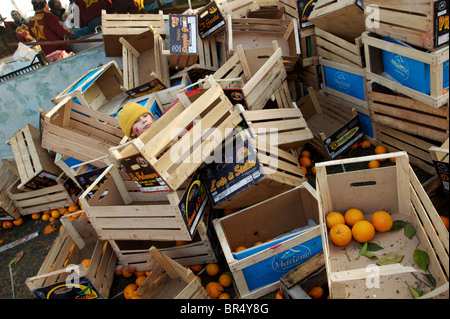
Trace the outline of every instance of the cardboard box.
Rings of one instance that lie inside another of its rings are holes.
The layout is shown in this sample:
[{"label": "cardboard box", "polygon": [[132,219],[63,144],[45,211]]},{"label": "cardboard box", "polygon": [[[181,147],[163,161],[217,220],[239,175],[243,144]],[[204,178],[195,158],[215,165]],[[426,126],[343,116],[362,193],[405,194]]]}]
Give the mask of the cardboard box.
[{"label": "cardboard box", "polygon": [[197,28],[198,24],[196,15],[171,15],[169,17],[169,35],[170,33],[169,46],[170,55],[169,64],[170,68],[175,69],[182,69],[196,63],[198,58],[197,35],[198,30]]},{"label": "cardboard box", "polygon": [[[404,152],[382,154],[316,163],[317,172],[316,176],[317,198],[319,204],[320,224],[325,262],[328,276],[328,285],[331,298],[382,299],[413,299],[409,286],[415,288],[418,281],[426,273],[431,274],[436,282],[435,287],[422,285],[423,298],[448,298],[448,279],[449,265],[448,260],[449,234],[437,212],[408,162],[408,155]],[[402,221],[411,225],[415,230],[415,234],[410,238],[405,235],[410,233],[404,229],[376,233],[370,243],[377,244],[384,249],[372,252],[377,257],[371,258],[360,255],[360,246],[353,243],[342,247],[337,246],[330,241],[326,223],[326,215],[333,211],[344,213],[351,208],[357,208],[362,211],[366,220],[370,221],[373,213],[380,210],[388,212],[394,221]],[[360,165],[369,161],[386,159],[395,157],[395,164],[378,168],[353,170],[340,173],[331,173],[326,169],[349,164]],[[420,269],[414,257],[416,249],[426,252],[429,260],[426,272]],[[395,253],[404,257],[391,264],[375,265],[379,260],[389,254]]]},{"label": "cardboard box", "polygon": [[212,1],[204,7],[199,11],[197,12],[198,26],[199,36],[204,39],[221,31],[225,28],[225,20],[222,15],[215,1]]},{"label": "cardboard box", "polygon": [[314,26],[313,25],[309,20],[309,16],[314,8],[315,5],[317,1],[305,0],[297,0],[297,4],[299,17],[300,21],[300,28],[303,29]]},{"label": "cardboard box", "polygon": [[[223,252],[240,294],[242,298],[257,298],[279,288],[279,278],[322,250],[320,231],[318,223],[318,208],[314,189],[306,182],[300,186],[270,198],[240,211],[219,219],[214,219],[214,225]],[[248,248],[237,253],[234,252],[239,245]],[[257,242],[263,243],[252,247]]]}]

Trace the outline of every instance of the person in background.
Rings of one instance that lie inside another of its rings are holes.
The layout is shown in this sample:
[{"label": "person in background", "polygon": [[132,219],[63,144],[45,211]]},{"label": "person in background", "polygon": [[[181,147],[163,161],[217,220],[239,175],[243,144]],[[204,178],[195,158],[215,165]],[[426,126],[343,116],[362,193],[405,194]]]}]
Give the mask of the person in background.
[{"label": "person in background", "polygon": [[[112,13],[113,9],[110,0],[73,0],[73,3],[78,7],[79,17],[78,16],[79,21],[75,21],[75,25],[78,22],[80,28],[88,27],[90,33],[94,33],[97,26],[101,25],[101,14],[102,10],[106,10],[107,13]],[[78,17],[73,17],[76,19]]]},{"label": "person in background", "polygon": [[23,25],[28,25],[28,21],[24,18],[21,15],[17,10],[12,10],[11,13],[11,17],[13,18],[14,22],[14,24],[11,24],[12,29],[15,30]]},{"label": "person in background", "polygon": [[[65,29],[58,17],[51,13],[46,0],[31,0],[35,14],[29,21],[28,26],[30,33],[30,35],[36,39],[36,41],[52,41],[63,40],[66,38],[70,38],[72,34],[69,30]],[[46,55],[47,55],[57,50],[64,50],[68,52],[72,51],[70,47],[66,44],[48,44],[40,46]]]},{"label": "person in background", "polygon": [[63,23],[68,15],[65,8],[63,8],[61,3],[60,0],[49,0],[48,4],[50,9],[50,12],[57,16]]},{"label": "person in background", "polygon": [[112,0],[112,4],[114,12],[122,14],[122,13],[139,14],[143,14],[147,13],[147,12],[144,7],[144,0]]},{"label": "person in background", "polygon": [[130,138],[134,138],[138,137],[153,124],[156,120],[151,111],[147,109],[143,106],[137,103],[133,102],[128,102],[122,109],[119,113],[117,118],[120,126],[125,135]]}]

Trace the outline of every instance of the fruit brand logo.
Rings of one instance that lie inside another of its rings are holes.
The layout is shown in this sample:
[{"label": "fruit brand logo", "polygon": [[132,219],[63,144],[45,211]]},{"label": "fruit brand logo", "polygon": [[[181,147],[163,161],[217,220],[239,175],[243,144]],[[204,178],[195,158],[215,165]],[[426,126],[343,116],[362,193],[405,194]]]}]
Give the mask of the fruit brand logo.
[{"label": "fruit brand logo", "polygon": [[[188,191],[186,199],[185,208],[186,221],[188,222],[188,226],[191,227],[195,217],[196,217],[198,211],[199,211],[206,196],[206,191],[205,187],[201,181],[199,180],[195,180],[190,187]],[[189,201],[191,200],[194,198],[195,202],[194,210],[191,212],[188,211],[189,205]]]},{"label": "fruit brand logo", "polygon": [[445,9],[446,7],[446,1],[444,0],[442,1],[438,4],[438,10],[441,11]]},{"label": "fruit brand logo", "polygon": [[351,84],[345,73],[341,72],[337,72],[334,76],[334,81],[337,87],[346,93],[350,92],[351,88]]},{"label": "fruit brand logo", "polygon": [[243,160],[244,158],[248,157],[249,153],[249,151],[247,147],[244,147],[240,148],[237,152],[236,157],[237,155],[237,161],[239,162]]},{"label": "fruit brand logo", "polygon": [[439,19],[439,31],[445,30],[449,30],[449,15],[444,15],[446,16],[440,16]]},{"label": "fruit brand logo", "polygon": [[410,70],[409,65],[406,59],[402,56],[398,54],[392,54],[392,56],[390,60],[390,62],[394,69],[394,71],[402,80],[406,80],[409,78],[410,74]]},{"label": "fruit brand logo", "polygon": [[212,14],[216,12],[217,11],[217,7],[213,6],[214,7],[209,8],[209,13]]},{"label": "fruit brand logo", "polygon": [[294,247],[275,256],[272,261],[272,270],[279,272],[284,272],[289,271],[293,269],[305,261],[312,257],[312,252],[307,246],[299,245]]},{"label": "fruit brand logo", "polygon": [[332,143],[330,147],[332,150],[336,150],[339,146],[343,144],[350,138],[355,135],[358,131],[358,127],[355,127],[347,132],[347,133],[337,140]]},{"label": "fruit brand logo", "polygon": [[93,288],[91,284],[88,284],[87,286],[79,284],[64,284],[57,286],[50,290],[47,295],[47,299],[52,299],[54,293],[56,295],[58,294],[57,290],[66,288],[71,287],[74,292],[76,292],[74,299],[95,299],[99,298],[98,294],[96,292]]},{"label": "fruit brand logo", "polygon": [[177,26],[179,22],[179,18],[174,16],[172,16],[172,21],[171,25],[172,27],[176,27]]}]

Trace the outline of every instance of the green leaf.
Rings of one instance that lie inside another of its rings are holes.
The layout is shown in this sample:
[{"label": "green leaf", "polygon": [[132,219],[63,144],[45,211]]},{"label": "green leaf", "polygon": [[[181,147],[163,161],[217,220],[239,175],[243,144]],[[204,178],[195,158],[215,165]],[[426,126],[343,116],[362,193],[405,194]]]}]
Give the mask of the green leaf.
[{"label": "green leaf", "polygon": [[379,266],[392,264],[399,263],[401,262],[404,256],[394,252],[389,252],[376,263]]},{"label": "green leaf", "polygon": [[421,270],[422,269],[423,271],[427,271],[427,269],[429,261],[429,257],[427,253],[428,252],[423,251],[419,249],[416,249],[414,252],[413,257],[415,261]]},{"label": "green leaf", "polygon": [[412,224],[408,223],[407,223],[404,228],[404,232],[405,236],[409,238],[410,239],[415,235],[416,231],[416,230]]},{"label": "green leaf", "polygon": [[418,297],[422,296],[422,294],[419,290],[414,288],[414,287],[408,285],[408,287],[411,293],[414,298],[420,298]]},{"label": "green leaf", "polygon": [[393,221],[393,225],[389,231],[394,231],[399,230],[404,228],[406,224],[406,222],[401,220],[395,220],[397,221]]},{"label": "green leaf", "polygon": [[367,251],[368,244],[367,242],[360,248],[359,255],[359,256],[364,255]]},{"label": "green leaf", "polygon": [[377,256],[368,251],[366,251],[363,255],[366,257],[371,258],[375,257]]},{"label": "green leaf", "polygon": [[368,243],[367,251],[378,251],[384,249],[384,248],[379,245],[375,243]]},{"label": "green leaf", "polygon": [[425,274],[425,276],[429,282],[432,286],[434,289],[436,286],[436,279],[430,274]]}]

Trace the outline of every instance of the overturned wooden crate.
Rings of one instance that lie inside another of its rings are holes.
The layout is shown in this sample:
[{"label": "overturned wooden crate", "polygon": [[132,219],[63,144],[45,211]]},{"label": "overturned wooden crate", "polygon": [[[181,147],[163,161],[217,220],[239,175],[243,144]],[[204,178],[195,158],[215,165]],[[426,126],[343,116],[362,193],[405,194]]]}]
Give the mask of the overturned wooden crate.
[{"label": "overturned wooden crate", "polygon": [[366,25],[366,30],[385,36],[391,37],[410,44],[430,50],[432,50],[449,43],[448,12],[448,4],[441,0],[416,0],[403,2],[375,0],[364,0],[365,9],[365,17],[371,22]]},{"label": "overturned wooden crate", "polygon": [[92,165],[99,167],[106,165],[104,159],[99,159],[108,155],[109,148],[119,145],[124,135],[116,118],[81,105],[73,100],[71,96],[66,96],[51,110],[45,114],[42,123],[43,130],[42,137],[42,147],[83,162],[92,161]]},{"label": "overturned wooden crate", "polygon": [[[35,297],[39,299],[103,299],[109,297],[110,290],[114,277],[114,272],[117,262],[117,258],[108,242],[103,241],[96,239],[85,243],[85,247],[79,248],[64,226],[62,227],[40,268],[37,275],[26,279],[26,284]],[[86,259],[90,259],[88,268],[81,262]]]},{"label": "overturned wooden crate", "polygon": [[16,186],[23,191],[25,188],[34,189],[44,188],[49,186],[56,185],[56,180],[62,171],[54,163],[54,161],[48,150],[41,146],[40,130],[29,124],[27,124],[10,137],[7,142],[11,147],[15,160],[20,181]]},{"label": "overturned wooden crate", "polygon": [[228,14],[227,29],[227,45],[228,55],[232,55],[236,54],[237,46],[242,45],[244,49],[250,49],[272,47],[272,40],[277,42],[282,51],[283,62],[287,71],[291,71],[300,57],[301,49],[300,51],[298,20],[294,19],[289,20],[279,19],[245,18],[240,19],[232,18]]},{"label": "overturned wooden crate", "polygon": [[165,49],[166,44],[162,37],[150,26],[148,30],[138,35],[128,36],[124,36],[118,39],[122,45],[123,75],[123,86],[125,90],[131,90],[146,84],[151,80],[152,72],[166,87],[170,86],[168,58],[162,54]]},{"label": "overturned wooden crate", "polygon": [[426,52],[389,38],[382,39],[379,35],[373,33],[365,32],[361,35],[364,46],[366,63],[365,75],[368,81],[372,81],[399,93],[403,94],[413,99],[435,108],[439,108],[447,103],[449,98],[448,88],[449,84],[448,76],[449,70],[449,50],[448,46],[443,47],[432,52]]},{"label": "overturned wooden crate", "polygon": [[0,168],[0,219],[7,218],[12,218],[16,221],[21,216],[20,212],[8,195],[8,189],[15,183],[19,180],[17,169],[14,161],[6,158],[2,158],[2,165]]},{"label": "overturned wooden crate", "polygon": [[211,263],[215,263],[218,261],[217,256],[217,245],[215,235],[210,224],[211,214],[205,212],[191,241],[162,241],[140,240],[111,240],[109,241],[121,264],[128,267],[128,266],[137,271],[144,271],[149,269],[149,262],[153,259],[148,250],[154,245],[162,253],[181,265],[186,266]]},{"label": "overturned wooden crate", "polygon": [[209,296],[200,282],[191,270],[182,266],[168,257],[163,255],[159,250],[154,247],[152,247],[149,251],[154,260],[151,269],[153,269],[151,273],[137,290],[139,296],[143,299],[209,299]]},{"label": "overturned wooden crate", "polygon": [[295,149],[293,150],[302,149],[305,144],[314,138],[314,137],[305,120],[299,108],[280,108],[278,109],[250,110],[241,110],[244,118],[253,137],[264,140],[271,145],[277,146],[284,150]]},{"label": "overturned wooden crate", "polygon": [[[383,154],[316,163],[317,171],[316,180],[323,248],[331,298],[392,299],[400,299],[413,298],[410,287],[416,288],[417,279],[427,281],[424,276],[430,274],[436,285],[422,286],[423,298],[448,298],[449,250],[448,232],[429,198],[409,164],[408,157],[405,152]],[[366,220],[370,220],[372,213],[381,210],[388,212],[394,221],[404,221],[415,230],[415,234],[409,239],[403,229],[377,233],[370,242],[383,248],[373,253],[374,258],[368,258],[360,255],[360,246],[351,244],[343,247],[337,246],[330,241],[325,219],[328,213],[335,211],[344,213],[351,208],[358,208],[363,212]],[[381,160],[395,157],[395,165],[371,169],[365,169],[333,174],[327,172],[327,167],[367,162],[371,160]],[[415,256],[425,252],[429,261],[425,270],[421,270]],[[391,256],[394,252],[400,257],[391,264],[374,265],[383,257]],[[376,279],[369,275],[377,273]],[[368,273],[368,266],[373,268]],[[418,248],[422,253],[417,252]]]},{"label": "overturned wooden crate", "polygon": [[7,194],[19,211],[21,215],[28,215],[41,212],[46,210],[50,210],[73,205],[77,202],[72,195],[76,193],[70,189],[71,185],[66,183],[67,180],[62,173],[55,181],[55,185],[49,186],[40,189],[20,191],[19,186],[20,181],[17,181],[8,188]]},{"label": "overturned wooden crate", "polygon": [[[281,287],[280,286],[279,278],[304,262],[322,250],[317,201],[314,190],[308,183],[304,184],[275,196],[235,213],[213,221],[216,232],[227,263],[242,298],[258,298]],[[238,252],[234,251],[240,246],[248,248]],[[252,246],[257,242],[263,242],[256,246]]]},{"label": "overturned wooden crate", "polygon": [[309,128],[313,134],[314,138],[310,143],[324,158],[335,158],[347,150],[353,144],[364,136],[364,132],[357,111],[346,106],[338,103],[336,101],[316,92],[312,87],[308,87],[308,94],[297,102],[297,104],[307,122]]},{"label": "overturned wooden crate", "polygon": [[72,96],[75,102],[92,109],[113,116],[129,96],[122,90],[123,80],[123,74],[116,61],[113,60],[97,68],[91,69],[52,99],[53,103],[57,105],[68,95]]},{"label": "overturned wooden crate", "polygon": [[[119,172],[114,164],[110,164],[96,180],[80,197],[80,201],[90,221],[101,239],[106,240],[150,240],[161,241],[192,240],[208,201],[204,187],[199,179],[193,180],[195,193],[188,198],[187,202],[198,201],[197,207],[189,211],[191,206],[182,209],[180,202],[186,199],[189,189],[178,192],[142,192],[140,187],[123,172]],[[99,189],[88,199],[88,195],[93,188],[97,186],[103,182]],[[104,181],[103,177],[110,172],[111,176]]]},{"label": "overturned wooden crate", "polygon": [[302,184],[306,179],[296,157],[290,153],[268,143],[262,139],[254,139],[246,129],[225,142],[220,150],[215,153],[213,159],[208,159],[209,163],[202,170],[203,178],[213,205],[216,209],[239,209],[250,206]]},{"label": "overturned wooden crate", "polygon": [[[214,150],[232,131],[242,120],[241,116],[231,103],[217,83],[210,77],[208,81],[210,87],[206,90],[202,91],[188,98],[184,95],[184,99],[177,102],[158,120],[139,137],[126,144],[110,149],[111,156],[123,166],[126,162],[130,163],[138,157],[144,158],[148,165],[146,171],[151,172],[161,180],[168,190],[174,191],[180,188]],[[127,169],[130,174],[137,173]]]},{"label": "overturned wooden crate", "polygon": [[106,57],[118,57],[122,56],[122,46],[119,41],[120,37],[138,35],[149,30],[150,26],[161,36],[165,37],[166,33],[165,21],[162,12],[155,14],[107,14],[106,11],[102,11],[102,31],[103,41]]}]

